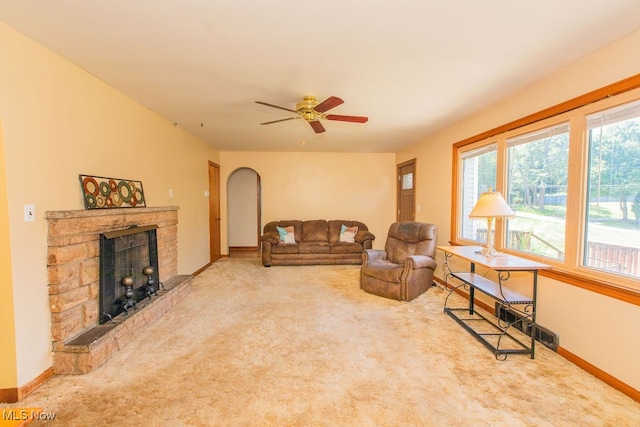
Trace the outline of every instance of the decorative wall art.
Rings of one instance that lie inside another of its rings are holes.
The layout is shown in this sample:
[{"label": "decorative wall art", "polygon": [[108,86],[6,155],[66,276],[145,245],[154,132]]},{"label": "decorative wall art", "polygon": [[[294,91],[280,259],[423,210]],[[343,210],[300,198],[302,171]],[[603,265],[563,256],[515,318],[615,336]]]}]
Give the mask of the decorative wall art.
[{"label": "decorative wall art", "polygon": [[86,209],[128,208],[139,207],[146,207],[146,202],[144,196],[143,189],[141,181],[85,175],[79,175],[84,203]]}]

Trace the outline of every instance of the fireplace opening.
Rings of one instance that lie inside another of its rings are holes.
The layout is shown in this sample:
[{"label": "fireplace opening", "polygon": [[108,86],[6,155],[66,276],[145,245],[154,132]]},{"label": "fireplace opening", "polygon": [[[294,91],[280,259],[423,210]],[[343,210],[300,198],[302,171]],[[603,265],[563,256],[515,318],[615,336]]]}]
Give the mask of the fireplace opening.
[{"label": "fireplace opening", "polygon": [[100,251],[99,255],[100,269],[99,292],[99,324],[105,323],[122,313],[126,315],[132,310],[137,309],[136,304],[146,298],[157,294],[157,287],[161,285],[159,281],[156,224],[147,226],[133,226],[127,229],[106,232],[100,235]]}]

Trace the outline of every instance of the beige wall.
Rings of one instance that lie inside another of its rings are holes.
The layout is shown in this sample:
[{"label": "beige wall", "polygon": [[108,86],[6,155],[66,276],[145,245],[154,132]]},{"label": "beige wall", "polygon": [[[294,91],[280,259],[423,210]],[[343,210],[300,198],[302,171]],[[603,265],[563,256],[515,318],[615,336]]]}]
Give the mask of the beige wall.
[{"label": "beige wall", "polygon": [[[530,86],[496,104],[465,119],[398,154],[398,162],[417,157],[417,203],[422,205],[422,212],[417,213],[417,220],[434,220],[441,230],[438,240],[438,244],[447,244],[451,228],[451,183],[443,177],[450,177],[452,172],[452,144],[459,141],[604,86],[640,73],[640,32],[637,32]],[[542,278],[539,293],[538,320],[540,324],[558,333],[562,347],[635,388],[640,390],[640,371],[637,367],[637,362],[640,358],[640,345],[636,339],[637,327],[640,323],[640,307],[619,301],[563,283]],[[426,185],[427,182],[443,182],[443,185]],[[437,262],[441,267],[443,260],[441,254]],[[440,268],[437,275],[442,278],[443,274]]]},{"label": "beige wall", "polygon": [[231,173],[242,167],[248,167],[260,174],[262,189],[262,225],[272,221],[286,219],[333,219],[356,220],[364,222],[375,236],[374,247],[383,248],[388,228],[395,218],[395,155],[389,153],[381,154],[297,152],[288,153],[278,152],[221,152],[221,163],[222,252],[227,254],[227,182]]},{"label": "beige wall", "polygon": [[11,262],[10,239],[10,231],[8,213],[7,187],[5,167],[3,131],[2,122],[0,119],[0,246],[0,343],[3,343],[0,347],[0,389],[11,389],[17,386],[17,368],[16,361],[14,309]]},{"label": "beige wall", "polygon": [[[211,147],[77,67],[0,22],[0,67],[2,74],[0,81],[0,119],[3,124],[4,158],[0,172],[6,168],[7,197],[0,197],[0,226],[7,212],[10,229],[11,289],[13,296],[17,366],[17,384],[0,384],[4,388],[21,386],[37,377],[51,366],[51,347],[46,268],[46,223],[43,216],[44,211],[83,209],[78,173],[142,180],[147,206],[179,205],[178,268],[180,274],[191,273],[209,262],[208,231],[208,199],[204,196],[208,186],[208,160],[219,162],[219,153]],[[35,222],[27,223],[22,220],[24,204],[35,204]],[[3,282],[0,296],[9,295],[7,285]],[[5,372],[4,338],[1,367]],[[175,197],[169,198],[169,188],[174,189]],[[5,232],[0,251],[5,251]],[[2,322],[3,337],[8,326]]]}]

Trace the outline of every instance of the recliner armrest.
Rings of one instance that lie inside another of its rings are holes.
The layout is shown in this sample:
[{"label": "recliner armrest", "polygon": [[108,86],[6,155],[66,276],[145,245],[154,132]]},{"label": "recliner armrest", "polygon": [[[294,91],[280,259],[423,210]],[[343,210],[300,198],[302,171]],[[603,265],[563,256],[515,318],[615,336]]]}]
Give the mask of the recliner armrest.
[{"label": "recliner armrest", "polygon": [[384,260],[387,259],[387,255],[385,251],[384,250],[376,249],[365,249],[363,252],[364,260],[363,258],[363,263],[365,264],[369,262],[380,260]]},{"label": "recliner armrest", "polygon": [[435,270],[437,265],[436,261],[432,258],[428,256],[422,255],[414,255],[406,258],[405,265],[408,265],[411,269],[428,268]]}]

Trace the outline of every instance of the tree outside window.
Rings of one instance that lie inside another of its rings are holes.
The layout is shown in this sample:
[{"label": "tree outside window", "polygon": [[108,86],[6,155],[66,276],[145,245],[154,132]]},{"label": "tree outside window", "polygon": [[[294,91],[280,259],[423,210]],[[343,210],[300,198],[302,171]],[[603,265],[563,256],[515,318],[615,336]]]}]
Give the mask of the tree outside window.
[{"label": "tree outside window", "polygon": [[523,135],[507,140],[508,170],[508,203],[516,212],[516,218],[508,221],[507,228],[506,246],[511,249],[519,250],[551,258],[564,259],[567,188],[569,148],[569,127],[568,122],[555,126]]},{"label": "tree outside window", "polygon": [[637,102],[587,116],[588,142],[589,146],[588,199],[586,214],[586,230],[583,251],[584,255],[583,262],[585,266],[640,278],[640,106]]}]

